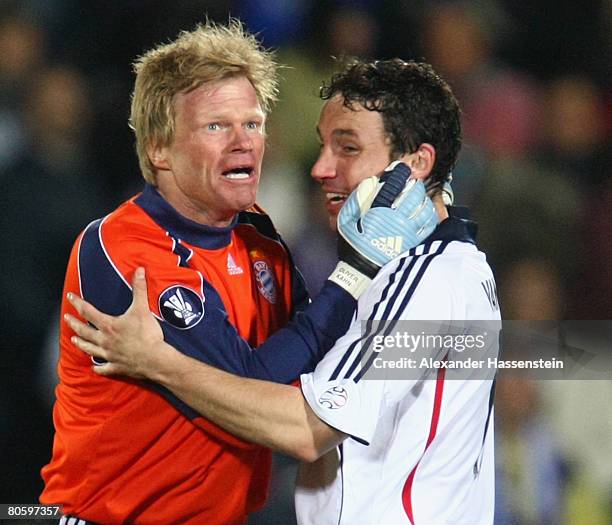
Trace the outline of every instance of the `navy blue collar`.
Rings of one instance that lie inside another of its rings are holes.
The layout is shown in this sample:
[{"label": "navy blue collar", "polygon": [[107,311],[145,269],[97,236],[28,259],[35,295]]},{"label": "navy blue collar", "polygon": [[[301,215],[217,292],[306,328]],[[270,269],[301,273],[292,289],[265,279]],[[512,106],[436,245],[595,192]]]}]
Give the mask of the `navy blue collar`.
[{"label": "navy blue collar", "polygon": [[192,245],[207,249],[218,249],[229,245],[231,241],[231,233],[237,222],[237,215],[230,226],[223,228],[204,225],[188,219],[177,212],[160,194],[152,185],[146,184],[142,194],[135,199],[135,203],[139,206],[161,227],[169,233],[173,238],[182,240]]},{"label": "navy blue collar", "polygon": [[436,240],[447,241],[455,241],[468,242],[472,244],[476,244],[476,237],[478,229],[478,225],[474,222],[468,219],[469,214],[466,208],[454,207],[447,207],[449,213],[449,217],[440,223],[434,231],[426,240],[427,242]]}]

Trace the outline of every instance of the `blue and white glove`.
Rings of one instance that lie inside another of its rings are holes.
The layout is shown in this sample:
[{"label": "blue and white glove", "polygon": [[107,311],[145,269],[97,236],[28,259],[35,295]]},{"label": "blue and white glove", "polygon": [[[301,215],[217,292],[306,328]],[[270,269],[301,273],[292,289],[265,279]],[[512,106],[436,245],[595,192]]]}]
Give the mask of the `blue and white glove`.
[{"label": "blue and white glove", "polygon": [[419,244],[430,235],[437,226],[438,216],[422,182],[410,177],[411,171],[406,164],[396,161],[391,164],[380,178],[375,176],[363,180],[345,202],[338,216],[338,253],[340,261],[329,279],[344,288],[356,298],[366,289],[380,268],[401,253]]}]

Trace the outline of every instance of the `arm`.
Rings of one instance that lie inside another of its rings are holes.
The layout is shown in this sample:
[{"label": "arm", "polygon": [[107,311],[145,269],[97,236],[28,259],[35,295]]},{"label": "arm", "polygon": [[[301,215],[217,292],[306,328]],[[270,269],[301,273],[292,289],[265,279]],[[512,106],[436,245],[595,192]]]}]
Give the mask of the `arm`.
[{"label": "arm", "polygon": [[151,375],[152,380],[163,385],[205,417],[231,433],[244,439],[290,455],[301,461],[314,461],[343,440],[346,435],[334,429],[322,421],[315,415],[298,388],[264,381],[237,377],[186,357],[163,343],[163,348],[159,349],[159,364]]},{"label": "arm", "polygon": [[111,362],[93,367],[98,374],[107,375],[128,373],[135,377],[146,377],[164,386],[204,416],[237,436],[291,455],[303,461],[313,461],[343,440],[346,435],[334,429],[319,419],[306,402],[300,390],[294,387],[238,377],[219,370],[183,355],[164,342],[159,326],[148,310],[146,283],[143,269],[135,271],[133,283],[134,300],[128,312],[132,329],[131,336],[121,338],[122,318],[116,318],[103,314],[79,298],[71,294],[69,298],[79,314],[97,326],[98,331],[69,316],[65,318],[78,335],[72,339],[77,346],[91,355]]},{"label": "arm", "polygon": [[[302,312],[297,312],[285,327],[277,331],[258,347],[254,348],[240,335],[222,307],[207,309],[202,321],[186,333],[165,320],[160,322],[165,341],[186,355],[236,375],[287,384],[298,378],[300,374],[312,370],[322,356],[347,329],[355,309],[356,302],[352,296],[331,282],[326,285],[317,299]],[[206,290],[209,305],[214,290]]]}]

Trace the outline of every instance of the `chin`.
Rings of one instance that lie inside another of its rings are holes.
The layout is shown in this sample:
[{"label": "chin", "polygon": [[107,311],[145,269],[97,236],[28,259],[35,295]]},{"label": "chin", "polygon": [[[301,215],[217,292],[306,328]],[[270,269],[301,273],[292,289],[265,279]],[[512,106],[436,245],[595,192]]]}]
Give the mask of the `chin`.
[{"label": "chin", "polygon": [[236,213],[247,209],[252,207],[256,201],[256,195],[245,195],[238,199],[234,199],[231,205],[232,208]]},{"label": "chin", "polygon": [[336,214],[332,215],[329,215],[328,222],[329,220],[329,225],[330,229],[334,232],[337,232],[337,223],[338,215]]}]

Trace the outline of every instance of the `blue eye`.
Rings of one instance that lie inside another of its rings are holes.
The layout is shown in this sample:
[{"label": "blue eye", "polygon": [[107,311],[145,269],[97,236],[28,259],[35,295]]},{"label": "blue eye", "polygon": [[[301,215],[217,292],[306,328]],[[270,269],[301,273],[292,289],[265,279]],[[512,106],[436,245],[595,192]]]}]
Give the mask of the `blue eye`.
[{"label": "blue eye", "polygon": [[246,128],[250,130],[255,130],[259,128],[259,123],[253,121],[246,123]]},{"label": "blue eye", "polygon": [[221,129],[221,125],[218,123],[210,123],[207,125],[207,129],[210,131],[217,131]]}]

